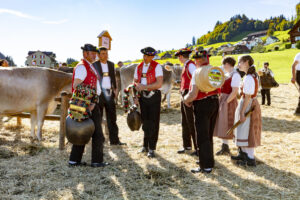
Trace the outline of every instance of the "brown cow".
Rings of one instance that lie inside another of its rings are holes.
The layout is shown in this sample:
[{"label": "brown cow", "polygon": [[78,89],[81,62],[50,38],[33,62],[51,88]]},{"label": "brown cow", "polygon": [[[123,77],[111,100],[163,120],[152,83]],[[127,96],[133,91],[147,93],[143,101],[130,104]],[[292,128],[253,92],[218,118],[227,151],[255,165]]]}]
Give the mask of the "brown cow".
[{"label": "brown cow", "polygon": [[14,114],[24,112],[29,112],[31,115],[31,136],[35,139],[35,128],[37,125],[37,136],[38,140],[42,140],[42,128],[45,115],[54,111],[57,104],[54,100],[55,97],[59,95],[61,91],[71,92],[72,74],[57,71],[46,68],[34,67],[29,67],[21,68],[15,67],[17,68],[0,68],[0,114]]}]

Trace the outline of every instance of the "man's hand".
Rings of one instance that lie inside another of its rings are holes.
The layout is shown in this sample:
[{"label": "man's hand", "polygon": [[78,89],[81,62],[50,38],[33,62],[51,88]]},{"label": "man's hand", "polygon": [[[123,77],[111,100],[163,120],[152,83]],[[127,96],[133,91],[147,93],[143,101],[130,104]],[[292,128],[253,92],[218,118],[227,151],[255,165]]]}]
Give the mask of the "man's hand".
[{"label": "man's hand", "polygon": [[138,83],[136,83],[136,87],[137,91],[141,91],[146,89],[146,86],[142,84]]},{"label": "man's hand", "polygon": [[184,104],[188,107],[191,107],[192,106],[192,102],[189,102],[189,103],[185,101],[184,100]]},{"label": "man's hand", "polygon": [[295,77],[292,77],[291,81],[294,85],[296,81],[295,82]]},{"label": "man's hand", "polygon": [[134,97],[134,103],[135,105],[139,105],[139,101],[137,97]]},{"label": "man's hand", "polygon": [[93,103],[91,104],[90,104],[88,108],[90,111],[91,113],[94,108],[95,108],[95,104]]}]

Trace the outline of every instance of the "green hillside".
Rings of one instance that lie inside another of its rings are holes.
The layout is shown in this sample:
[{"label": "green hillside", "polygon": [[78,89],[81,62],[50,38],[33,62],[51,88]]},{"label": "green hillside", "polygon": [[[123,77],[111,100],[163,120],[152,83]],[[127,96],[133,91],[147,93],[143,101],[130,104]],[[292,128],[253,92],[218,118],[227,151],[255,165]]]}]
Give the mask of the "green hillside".
[{"label": "green hillside", "polygon": [[[270,67],[274,73],[275,75],[276,80],[280,83],[289,83],[289,82],[291,78],[291,68],[295,55],[300,52],[298,49],[289,49],[287,50],[281,51],[277,51],[265,53],[254,53],[250,54],[254,59],[255,60],[255,64],[257,68],[261,68],[263,64],[263,62],[267,61],[270,63]],[[220,66],[222,61],[222,56],[214,56],[210,58],[210,61],[211,65],[216,66]],[[174,64],[180,64],[180,63],[178,59],[168,59],[164,60],[158,60],[158,62],[162,64],[166,62],[170,62]],[[231,55],[235,58],[236,58],[237,60],[239,55]]]}]

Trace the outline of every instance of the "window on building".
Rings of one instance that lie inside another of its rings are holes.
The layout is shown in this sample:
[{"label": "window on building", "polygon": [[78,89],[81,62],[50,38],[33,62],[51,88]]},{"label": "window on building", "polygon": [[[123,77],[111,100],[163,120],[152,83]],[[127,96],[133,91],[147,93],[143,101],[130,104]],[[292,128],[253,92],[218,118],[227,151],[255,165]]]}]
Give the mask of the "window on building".
[{"label": "window on building", "polygon": [[298,37],[295,37],[295,41],[299,41],[300,40],[300,36],[296,36]]},{"label": "window on building", "polygon": [[300,27],[298,27],[298,32],[300,32]]}]

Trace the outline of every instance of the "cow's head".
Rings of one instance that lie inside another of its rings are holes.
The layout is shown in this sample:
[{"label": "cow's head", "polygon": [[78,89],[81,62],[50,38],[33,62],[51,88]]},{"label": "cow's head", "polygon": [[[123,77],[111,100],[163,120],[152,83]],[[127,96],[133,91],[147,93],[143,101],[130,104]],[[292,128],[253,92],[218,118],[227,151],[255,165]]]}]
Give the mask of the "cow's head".
[{"label": "cow's head", "polygon": [[179,86],[181,82],[182,67],[178,64],[176,64],[173,66],[174,84],[177,86]]}]

